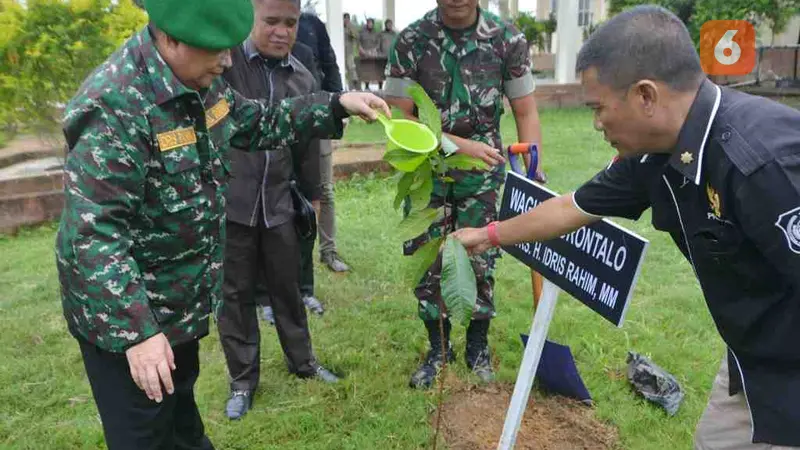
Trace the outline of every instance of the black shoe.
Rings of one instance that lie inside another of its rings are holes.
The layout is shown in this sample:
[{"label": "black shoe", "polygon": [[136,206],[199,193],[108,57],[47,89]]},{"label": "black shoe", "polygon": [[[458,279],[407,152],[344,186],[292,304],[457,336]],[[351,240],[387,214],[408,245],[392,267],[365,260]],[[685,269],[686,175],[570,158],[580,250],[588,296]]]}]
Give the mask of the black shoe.
[{"label": "black shoe", "polygon": [[339,273],[348,272],[351,268],[334,252],[329,252],[321,256],[321,262],[325,264],[331,271]]},{"label": "black shoe", "polygon": [[244,416],[252,406],[252,402],[253,392],[244,390],[237,390],[232,391],[226,405],[226,414],[229,419],[234,420],[238,420]]},{"label": "black shoe", "polygon": [[304,304],[308,309],[308,310],[321,317],[324,314],[325,310],[321,302],[317,298],[312,295],[308,295],[301,297]]},{"label": "black shoe", "polygon": [[305,379],[311,379],[318,380],[323,382],[332,384],[340,381],[340,378],[333,373],[327,369],[320,365],[316,365],[313,373],[309,374],[298,374],[299,377]]},{"label": "black shoe", "polygon": [[418,389],[427,389],[432,385],[438,373],[441,369],[443,365],[442,357],[445,346],[447,347],[447,361],[451,363],[456,360],[452,347],[449,341],[449,337],[451,326],[449,321],[444,321],[445,344],[442,343],[439,328],[438,321],[425,321],[431,347],[426,356],[424,361],[411,376],[409,383],[410,387]]},{"label": "black shoe", "polygon": [[491,356],[488,345],[488,336],[489,320],[473,320],[470,324],[467,331],[467,340],[465,358],[467,366],[486,384],[494,380],[494,375],[491,363]]}]

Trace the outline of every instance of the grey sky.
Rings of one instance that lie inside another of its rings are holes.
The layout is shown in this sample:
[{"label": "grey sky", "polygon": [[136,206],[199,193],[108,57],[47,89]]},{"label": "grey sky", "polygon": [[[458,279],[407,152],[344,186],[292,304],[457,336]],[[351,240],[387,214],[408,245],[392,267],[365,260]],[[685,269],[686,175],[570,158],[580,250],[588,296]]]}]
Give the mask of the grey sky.
[{"label": "grey sky", "polygon": [[[436,0],[395,0],[396,8],[396,28],[401,29],[422,16],[423,14],[436,6]],[[383,0],[341,0],[343,5],[343,11],[358,17],[360,22],[366,17],[382,18],[383,14]],[[520,11],[535,11],[536,0],[519,0],[519,5]],[[325,0],[318,0],[318,12],[325,21]]]}]

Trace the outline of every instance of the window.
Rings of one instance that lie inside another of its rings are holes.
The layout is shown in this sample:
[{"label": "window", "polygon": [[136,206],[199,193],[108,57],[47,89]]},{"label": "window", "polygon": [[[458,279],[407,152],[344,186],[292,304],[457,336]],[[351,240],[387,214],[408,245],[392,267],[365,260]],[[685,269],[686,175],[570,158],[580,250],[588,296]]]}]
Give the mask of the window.
[{"label": "window", "polygon": [[593,14],[591,10],[591,0],[579,0],[578,19],[578,27],[586,27],[592,24]]}]

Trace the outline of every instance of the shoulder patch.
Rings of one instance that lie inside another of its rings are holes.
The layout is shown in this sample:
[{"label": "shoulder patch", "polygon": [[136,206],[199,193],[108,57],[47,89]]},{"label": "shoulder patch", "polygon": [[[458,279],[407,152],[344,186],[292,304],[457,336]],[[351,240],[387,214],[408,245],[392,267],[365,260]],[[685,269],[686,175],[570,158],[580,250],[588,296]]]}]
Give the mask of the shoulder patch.
[{"label": "shoulder patch", "polygon": [[790,250],[797,254],[800,254],[800,207],[798,207],[781,214],[778,218],[775,224],[778,228],[782,230],[786,237]]},{"label": "shoulder patch", "polygon": [[222,98],[219,102],[212,107],[206,111],[206,124],[207,128],[211,128],[218,123],[225,117],[230,113],[230,108],[228,103],[226,99]]}]

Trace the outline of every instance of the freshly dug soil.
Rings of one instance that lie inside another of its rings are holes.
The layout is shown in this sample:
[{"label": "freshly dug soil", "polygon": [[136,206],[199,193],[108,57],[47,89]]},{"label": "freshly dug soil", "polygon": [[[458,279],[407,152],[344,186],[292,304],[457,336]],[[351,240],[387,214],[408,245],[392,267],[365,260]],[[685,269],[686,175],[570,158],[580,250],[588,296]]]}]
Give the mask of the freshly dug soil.
[{"label": "freshly dug soil", "polygon": [[[517,437],[515,449],[523,450],[560,450],[613,449],[618,448],[617,443],[618,436],[615,428],[596,419],[592,409],[576,401],[558,396],[548,396],[532,391]],[[454,450],[495,450],[499,441],[514,385],[495,385],[488,387],[465,387],[449,394],[443,406],[441,433],[450,448]],[[434,410],[431,422],[435,427],[436,414]]]}]

